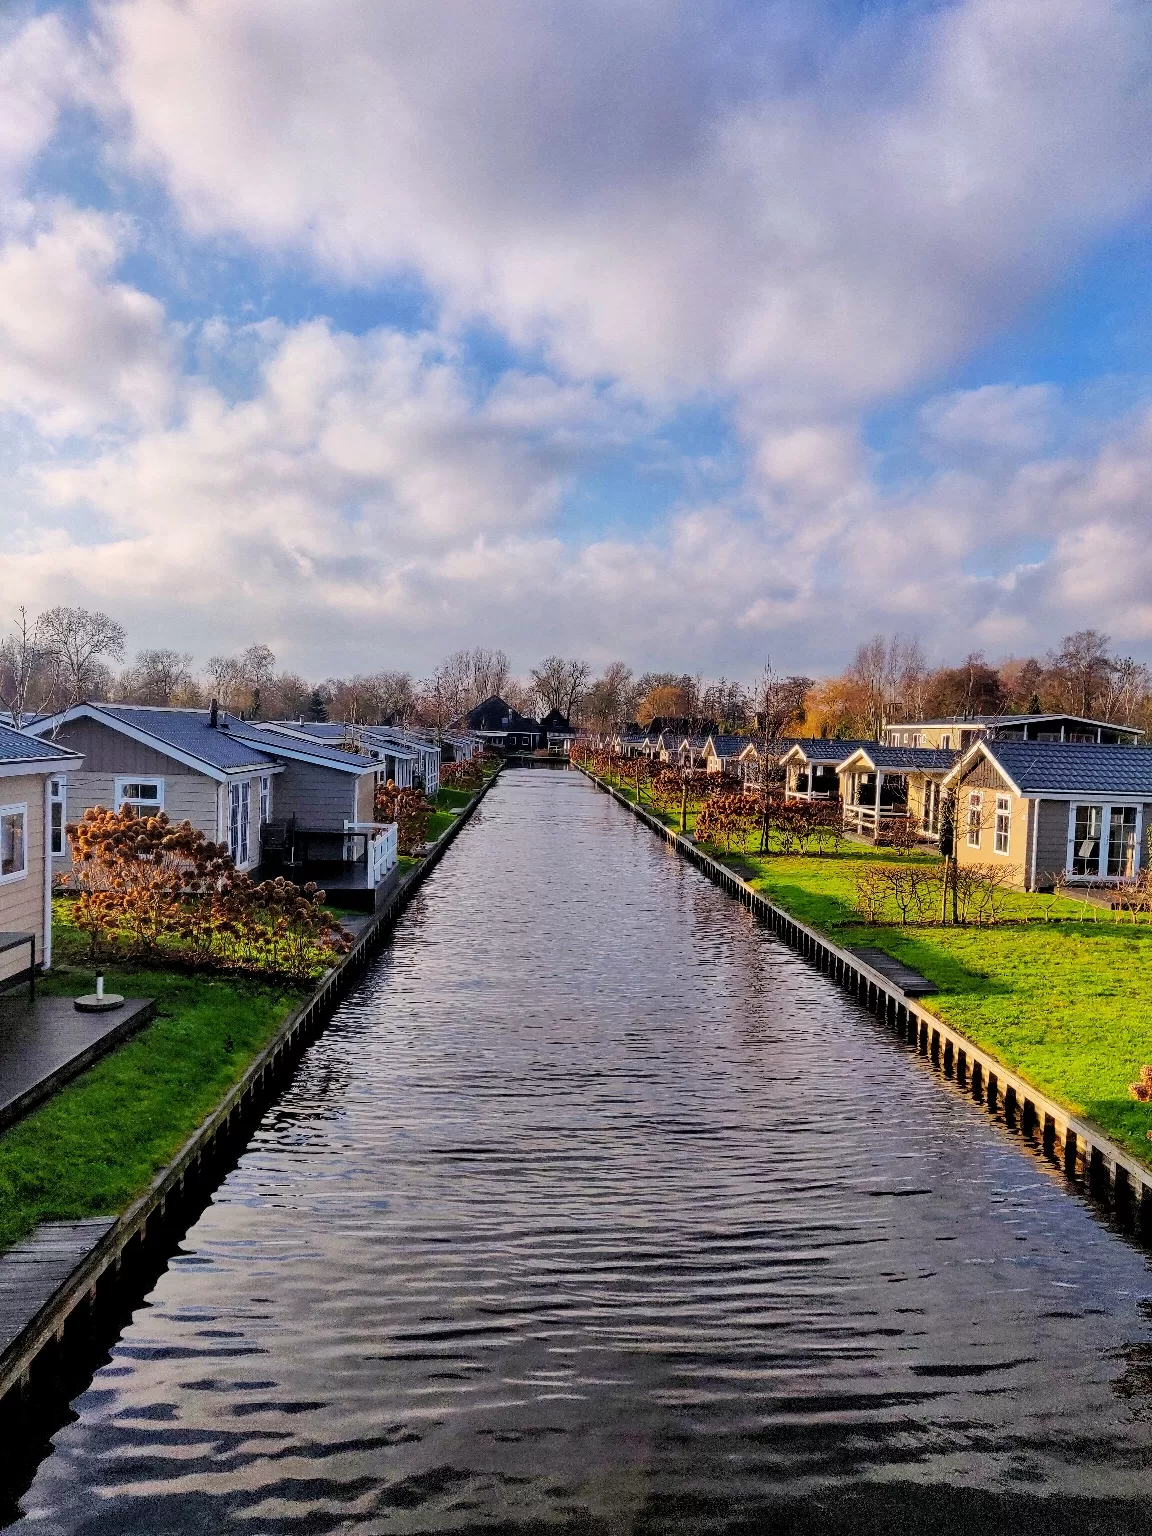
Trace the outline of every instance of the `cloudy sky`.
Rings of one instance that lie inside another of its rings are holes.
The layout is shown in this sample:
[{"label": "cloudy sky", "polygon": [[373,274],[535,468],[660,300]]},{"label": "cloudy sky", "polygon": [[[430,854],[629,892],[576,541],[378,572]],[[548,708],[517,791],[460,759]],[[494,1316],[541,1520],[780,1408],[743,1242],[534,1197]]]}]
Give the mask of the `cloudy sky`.
[{"label": "cloudy sky", "polygon": [[1152,9],[1145,0],[201,0],[112,0],[104,5],[5,5],[0,17],[0,471],[4,478],[0,614],[62,601],[106,608],[128,624],[132,646],[175,644],[199,655],[261,639],[306,673],[428,665],[457,644],[503,645],[522,669],[552,650],[751,677],[768,654],[785,669],[831,670],[873,629],[918,634],[936,659],[981,647],[994,657],[1047,647],[1072,627],[1105,627],[1122,650],[1152,660],[1152,151]]}]

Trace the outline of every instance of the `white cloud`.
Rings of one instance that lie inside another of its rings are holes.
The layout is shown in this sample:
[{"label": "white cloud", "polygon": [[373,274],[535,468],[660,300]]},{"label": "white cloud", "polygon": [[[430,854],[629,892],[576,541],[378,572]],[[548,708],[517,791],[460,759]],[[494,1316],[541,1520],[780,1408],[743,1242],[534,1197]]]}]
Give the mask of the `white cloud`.
[{"label": "white cloud", "polygon": [[39,152],[47,144],[55,130],[61,104],[79,91],[83,69],[83,55],[71,42],[59,17],[51,14],[30,19],[19,31],[0,40],[0,197],[14,195]]},{"label": "white cloud", "polygon": [[1127,0],[1050,0],[1040,26],[1031,0],[968,0],[872,15],[847,36],[833,35],[825,7],[798,0],[740,19],[722,0],[688,8],[673,0],[495,0],[479,9],[467,0],[342,0],[324,9],[296,0],[118,0],[103,12],[132,154],[164,179],[190,228],[199,233],[239,232],[261,246],[303,252],[321,272],[354,282],[411,267],[459,313],[482,312],[519,341],[542,341],[574,373],[612,375],[645,390],[735,389],[781,416],[807,417],[895,392],[964,351],[1061,270],[1080,244],[1148,199],[1152,102],[1145,88],[1152,12]]},{"label": "white cloud", "polygon": [[156,421],[172,396],[172,349],[162,306],[153,297],[114,279],[114,272],[131,231],[118,219],[60,205],[31,234],[16,236],[0,247],[0,407],[30,414],[45,435],[62,436],[121,422]]},{"label": "white cloud", "polygon": [[930,435],[941,443],[963,447],[982,447],[1009,452],[1036,453],[1046,445],[1051,429],[1053,412],[1059,398],[1057,391],[1050,385],[986,385],[975,389],[951,393],[927,402],[920,412],[921,422]]}]

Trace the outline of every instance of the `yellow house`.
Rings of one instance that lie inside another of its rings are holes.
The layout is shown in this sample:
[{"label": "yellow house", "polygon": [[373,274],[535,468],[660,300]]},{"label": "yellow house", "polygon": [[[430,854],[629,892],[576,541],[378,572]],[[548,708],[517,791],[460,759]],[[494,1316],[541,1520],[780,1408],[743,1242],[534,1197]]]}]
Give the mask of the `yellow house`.
[{"label": "yellow house", "polygon": [[885,745],[965,751],[978,740],[1027,740],[1044,742],[1114,744],[1137,744],[1144,733],[1139,728],[1064,714],[949,716],[919,721],[908,721],[886,725],[882,734]]},{"label": "yellow house", "polygon": [[64,841],[64,788],[67,773],[81,768],[82,755],[0,724],[0,989],[51,965],[52,850]]},{"label": "yellow house", "polygon": [[955,797],[955,855],[961,864],[1003,864],[1011,873],[1011,885],[1028,890],[1050,888],[1059,877],[1078,883],[1117,884],[1138,874],[1148,864],[1152,806],[1152,748],[1117,745],[986,740],[976,742],[949,773],[943,787]]}]

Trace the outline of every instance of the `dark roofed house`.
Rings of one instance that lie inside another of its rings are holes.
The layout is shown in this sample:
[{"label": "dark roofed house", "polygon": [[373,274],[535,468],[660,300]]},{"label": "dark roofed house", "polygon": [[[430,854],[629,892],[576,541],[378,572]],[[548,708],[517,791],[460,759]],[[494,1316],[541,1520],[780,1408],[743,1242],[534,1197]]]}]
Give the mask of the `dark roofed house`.
[{"label": "dark roofed house", "polygon": [[[211,840],[225,844],[238,868],[258,875],[283,874],[303,884],[311,878],[324,888],[339,889],[342,905],[375,905],[396,868],[395,829],[378,827],[374,821],[374,793],[380,765],[327,741],[307,740],[217,711],[86,702],[37,723],[32,730],[84,755],[83,771],[69,774],[68,815],[75,820],[87,807],[131,805],[141,816],[164,812],[174,822],[187,820]],[[71,865],[66,841],[58,855],[62,871]]]},{"label": "dark roofed house", "polygon": [[883,834],[885,820],[908,817],[924,839],[938,841],[942,827],[943,781],[960,754],[951,750],[870,743],[860,744],[838,764],[836,771],[840,779],[845,825],[863,836],[877,838]]},{"label": "dark roofed house", "polygon": [[885,744],[966,751],[976,740],[1032,740],[1042,742],[1117,744],[1136,744],[1144,734],[1141,729],[1128,725],[1059,713],[1041,713],[1021,715],[955,715],[920,721],[886,724],[883,734]]},{"label": "dark roofed house", "polygon": [[1148,863],[1152,810],[1152,748],[1115,744],[1078,744],[986,739],[975,742],[946,777],[945,784],[956,796],[955,854],[960,863],[1005,863],[1017,888],[1032,890],[1050,888],[1059,877],[1078,883],[1117,884],[1135,877]]},{"label": "dark roofed house", "polygon": [[567,755],[570,751],[572,742],[577,738],[577,732],[560,710],[553,708],[540,721],[541,745],[557,755]]},{"label": "dark roofed house", "polygon": [[841,788],[838,771],[841,764],[858,750],[871,744],[860,740],[843,740],[831,738],[801,738],[793,741],[779,760],[785,773],[785,799],[834,800],[840,797]]},{"label": "dark roofed house", "polygon": [[534,752],[541,742],[541,725],[534,718],[522,715],[498,696],[493,695],[466,714],[463,721],[467,729],[481,738],[490,749],[504,753]]}]

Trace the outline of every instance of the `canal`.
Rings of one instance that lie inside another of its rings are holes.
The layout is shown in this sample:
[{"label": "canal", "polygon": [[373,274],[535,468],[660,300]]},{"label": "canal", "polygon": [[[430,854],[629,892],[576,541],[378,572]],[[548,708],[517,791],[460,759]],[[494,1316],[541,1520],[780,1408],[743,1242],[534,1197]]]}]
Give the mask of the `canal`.
[{"label": "canal", "polygon": [[948,1086],[888,1031],[574,771],[508,770],[409,911],[365,983],[337,1014],[84,1393],[24,1498],[21,1530],[94,1533],[539,1531],[992,1531],[1026,1520],[1030,1531],[1146,1531],[1152,1502],[1152,1287],[1145,1258],[1011,1134]]}]

